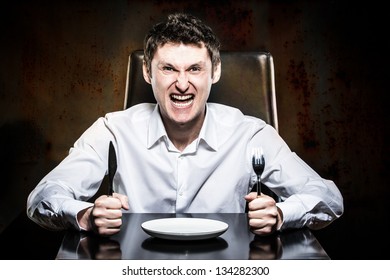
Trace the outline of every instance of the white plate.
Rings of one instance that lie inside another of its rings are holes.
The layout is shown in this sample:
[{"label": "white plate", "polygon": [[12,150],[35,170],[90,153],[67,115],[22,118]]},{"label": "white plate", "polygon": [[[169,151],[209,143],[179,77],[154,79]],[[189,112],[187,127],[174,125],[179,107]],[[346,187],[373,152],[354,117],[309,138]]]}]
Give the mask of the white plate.
[{"label": "white plate", "polygon": [[162,219],[157,219],[144,222],[141,226],[143,230],[151,236],[165,239],[176,240],[198,240],[211,238],[216,237],[220,235],[225,232],[228,228],[228,224],[221,221],[201,218],[164,218]]}]

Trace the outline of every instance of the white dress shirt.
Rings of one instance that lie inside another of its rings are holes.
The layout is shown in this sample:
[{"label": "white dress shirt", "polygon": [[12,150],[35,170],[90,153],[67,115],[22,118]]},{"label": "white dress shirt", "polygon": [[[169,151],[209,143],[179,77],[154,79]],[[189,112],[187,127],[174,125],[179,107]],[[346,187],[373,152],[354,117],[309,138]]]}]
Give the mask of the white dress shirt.
[{"label": "white dress shirt", "polygon": [[187,213],[244,212],[245,204],[244,196],[248,193],[256,179],[251,163],[251,151],[253,147],[263,147],[266,165],[261,180],[283,200],[277,204],[285,216],[282,228],[297,228],[305,226],[312,228],[320,228],[328,224],[343,213],[343,199],[336,185],[331,181],[323,179],[294,153],[289,148],[272,126],[257,118],[244,115],[237,109],[223,105],[211,103],[207,104],[206,117],[198,138],[181,152],[175,147],[167,136],[157,105],[144,103],[132,107],[126,110],[110,113],[99,119],[77,140],[66,158],[39,182],[28,198],[27,211],[30,218],[44,227],[54,229],[61,229],[72,226],[80,230],[76,217],[79,211],[92,205],[88,200],[97,192],[107,171],[109,141],[113,141],[117,155],[118,167],[114,180],[114,192],[128,195],[131,212]]}]

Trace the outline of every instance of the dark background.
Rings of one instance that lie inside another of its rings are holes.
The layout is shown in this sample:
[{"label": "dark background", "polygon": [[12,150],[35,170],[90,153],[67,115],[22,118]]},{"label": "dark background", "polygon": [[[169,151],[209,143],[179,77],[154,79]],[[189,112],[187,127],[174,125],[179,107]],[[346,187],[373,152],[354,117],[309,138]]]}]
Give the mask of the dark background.
[{"label": "dark background", "polygon": [[[345,1],[133,1],[15,1],[3,2],[0,12],[0,142],[1,146],[0,227],[4,241],[10,237],[9,229],[21,212],[23,220],[27,195],[43,176],[64,158],[72,144],[90,124],[105,113],[123,109],[128,56],[133,50],[141,49],[144,35],[152,25],[174,11],[190,12],[206,21],[220,37],[223,50],[267,50],[273,54],[275,66],[279,131],[290,147],[321,175],[335,181],[344,196],[345,208],[344,216],[316,234],[332,259],[387,259],[389,246],[382,232],[388,225],[388,210],[386,202],[389,192],[386,172],[389,164],[388,133],[386,87],[389,77],[389,33],[386,25],[387,11],[380,1],[373,1],[363,4]],[[60,242],[61,234],[41,230],[36,245],[39,252],[39,242]],[[25,258],[53,258],[56,254],[44,255],[30,251]],[[40,230],[35,224],[28,224],[26,228],[16,228],[22,232]],[[19,245],[30,243],[29,239],[18,240]]]}]

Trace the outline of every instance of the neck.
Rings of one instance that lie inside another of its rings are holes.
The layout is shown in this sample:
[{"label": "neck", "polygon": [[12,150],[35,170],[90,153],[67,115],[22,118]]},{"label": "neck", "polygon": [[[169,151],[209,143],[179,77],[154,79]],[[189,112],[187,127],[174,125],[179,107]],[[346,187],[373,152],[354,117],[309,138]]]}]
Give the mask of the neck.
[{"label": "neck", "polygon": [[199,124],[194,126],[192,126],[188,124],[177,124],[173,127],[174,126],[166,126],[166,130],[169,138],[177,149],[182,152],[185,148],[193,142],[199,135],[201,128],[203,122]]},{"label": "neck", "polygon": [[182,152],[182,151],[196,139],[197,139],[200,133],[205,117],[203,114],[202,116],[188,123],[180,124],[171,122],[168,120],[163,121],[168,136],[171,141],[178,150]]}]

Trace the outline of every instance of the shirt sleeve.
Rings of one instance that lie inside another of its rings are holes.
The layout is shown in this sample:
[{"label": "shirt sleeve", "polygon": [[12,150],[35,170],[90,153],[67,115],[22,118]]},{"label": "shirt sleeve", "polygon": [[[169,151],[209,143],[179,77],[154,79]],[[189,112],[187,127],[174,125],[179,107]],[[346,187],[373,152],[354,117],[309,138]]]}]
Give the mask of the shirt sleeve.
[{"label": "shirt sleeve", "polygon": [[261,145],[264,149],[266,165],[262,177],[262,182],[274,192],[282,200],[276,204],[283,213],[283,222],[281,230],[292,228],[300,228],[306,226],[311,229],[319,229],[324,227],[342,215],[343,211],[343,198],[339,190],[333,181],[324,179],[299,157],[296,153],[292,152],[285,142],[279,135],[275,129],[270,126],[267,126],[258,131],[251,141],[251,145]]},{"label": "shirt sleeve", "polygon": [[30,194],[27,201],[27,215],[34,221],[45,228],[53,230],[60,230],[72,227],[82,231],[77,221],[77,212],[94,205],[88,201],[98,190],[107,171],[107,156],[108,144],[112,137],[109,131],[106,127],[104,119],[99,119],[77,140],[66,158],[40,181],[33,191]]}]

